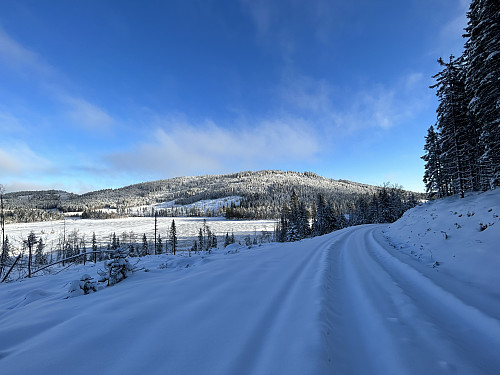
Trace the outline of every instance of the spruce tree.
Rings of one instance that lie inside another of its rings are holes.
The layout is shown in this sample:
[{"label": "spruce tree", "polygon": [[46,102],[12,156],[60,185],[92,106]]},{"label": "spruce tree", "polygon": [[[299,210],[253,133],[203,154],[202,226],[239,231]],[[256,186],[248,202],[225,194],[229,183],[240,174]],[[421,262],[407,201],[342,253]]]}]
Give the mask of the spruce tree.
[{"label": "spruce tree", "polygon": [[298,222],[299,234],[301,238],[305,238],[310,235],[309,219],[309,215],[304,202],[300,202],[299,207],[298,218]]},{"label": "spruce tree", "polygon": [[317,195],[316,207],[317,205],[316,212],[316,219],[314,223],[313,230],[315,236],[323,235],[327,233],[327,206],[325,198],[320,192]]},{"label": "spruce tree", "polygon": [[94,261],[95,264],[97,261],[97,244],[95,232],[93,232],[92,239],[92,249]]},{"label": "spruce tree", "polygon": [[144,256],[149,254],[149,250],[147,238],[145,233],[144,232],[142,239],[142,249],[141,256]]},{"label": "spruce tree", "polygon": [[177,241],[178,243],[177,236],[175,222],[173,219],[172,222],[170,230],[170,237],[172,249],[173,254],[175,255],[177,247]]},{"label": "spruce tree", "polygon": [[230,233],[226,232],[224,244],[224,247],[226,247],[231,244],[231,240],[230,239],[229,234]]},{"label": "spruce tree", "polygon": [[2,251],[0,257],[0,278],[3,274],[3,270],[4,270],[6,265],[10,258],[10,248],[9,239],[7,235],[6,235],[4,240],[2,244]]},{"label": "spruce tree", "polygon": [[47,263],[47,257],[45,253],[43,251],[45,247],[45,245],[41,237],[38,241],[37,246],[35,252],[35,265],[39,266],[46,265]]},{"label": "spruce tree", "polygon": [[423,179],[426,189],[427,194],[431,199],[433,196],[444,197],[446,191],[441,174],[441,165],[440,160],[441,152],[439,135],[435,131],[433,126],[431,125],[428,130],[426,138],[426,142],[424,147],[425,153],[421,158],[425,161],[425,171]]},{"label": "spruce tree", "polygon": [[468,110],[475,121],[478,135],[478,143],[479,183],[482,190],[491,189],[500,185],[500,2],[496,0],[472,0],[468,14],[468,24],[464,37],[468,38],[465,44],[464,57],[466,62],[465,87],[469,94]]},{"label": "spruce tree", "polygon": [[112,237],[112,242],[111,249],[114,250],[118,249],[119,245],[115,232],[113,232]]},{"label": "spruce tree", "polygon": [[442,177],[450,182],[449,189],[445,192],[448,195],[460,193],[463,198],[467,185],[466,180],[466,172],[465,168],[467,157],[467,150],[469,146],[468,131],[469,123],[467,115],[467,99],[463,77],[461,73],[462,65],[460,60],[451,55],[448,62],[444,62],[441,58],[437,61],[444,69],[440,72],[432,77],[438,82],[430,88],[437,88],[436,94],[439,99],[439,104],[437,110],[437,127],[440,132]]},{"label": "spruce tree", "polygon": [[203,229],[201,228],[199,229],[198,238],[198,249],[201,251],[203,251],[205,247],[205,242],[203,233]]},{"label": "spruce tree", "polygon": [[25,246],[28,248],[28,265],[27,263],[28,271],[28,277],[31,278],[31,268],[32,264],[33,248],[37,241],[35,233],[31,231],[28,236],[26,240],[23,241]]},{"label": "spruce tree", "polygon": [[300,206],[297,194],[293,190],[290,199],[290,210],[286,235],[286,241],[296,241],[301,239],[300,218]]},{"label": "spruce tree", "polygon": [[161,235],[159,234],[157,238],[157,254],[162,254],[163,250],[163,245]]}]

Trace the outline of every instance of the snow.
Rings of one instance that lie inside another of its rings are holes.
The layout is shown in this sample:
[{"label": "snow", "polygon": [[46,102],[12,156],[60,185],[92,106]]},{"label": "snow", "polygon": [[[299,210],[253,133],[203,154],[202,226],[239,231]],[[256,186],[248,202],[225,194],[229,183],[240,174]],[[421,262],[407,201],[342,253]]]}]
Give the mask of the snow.
[{"label": "snow", "polygon": [[151,212],[152,208],[156,211],[163,209],[181,208],[188,212],[190,209],[195,208],[199,211],[204,212],[208,210],[211,212],[217,212],[217,210],[223,207],[230,207],[233,202],[238,207],[243,198],[240,196],[230,196],[222,198],[206,200],[200,200],[193,203],[183,205],[175,203],[175,200],[159,203],[152,205],[148,205],[133,207],[130,210],[133,212],[139,213],[145,210]]},{"label": "snow", "polygon": [[490,249],[499,249],[500,234],[500,190],[496,190],[483,193],[468,193],[464,199],[457,196],[442,200],[432,201],[408,211],[400,220],[390,226],[387,233],[398,248],[403,252],[411,255],[426,264],[437,267],[441,272],[449,274],[465,282],[474,284],[481,288],[487,288],[493,284],[500,285],[500,250],[494,252]]},{"label": "snow", "polygon": [[328,235],[286,244],[273,243],[249,248],[234,244],[209,254],[158,255],[131,259],[137,270],[122,282],[87,295],[70,297],[68,290],[83,279],[96,278],[103,263],[73,266],[60,272],[0,285],[0,372],[4,375],[71,373],[78,374],[403,374],[500,374],[500,297],[498,286],[500,223],[500,189],[491,192],[469,194],[464,200],[456,197],[426,203],[410,211],[394,224],[351,227]]},{"label": "snow", "polygon": [[485,60],[486,61],[487,61],[494,58],[494,57],[500,53],[499,51],[493,51],[493,52],[489,54]]},{"label": "snow", "polygon": [[[143,232],[147,235],[148,240],[154,240],[154,217],[132,217],[128,218],[97,220],[93,219],[70,219],[46,222],[9,224],[5,226],[10,243],[19,249],[23,241],[32,230],[37,237],[41,237],[47,246],[46,250],[56,249],[59,238],[66,232],[66,239],[70,233],[77,231],[80,238],[84,236],[88,247],[95,232],[98,243],[106,244],[113,233],[121,237],[124,232],[128,234],[134,232],[137,242],[140,242]],[[199,229],[203,226],[203,222],[205,218],[211,230],[221,239],[225,234],[234,232],[235,238],[238,240],[247,235],[260,235],[262,231],[273,232],[275,224],[274,220],[227,220],[221,217],[210,218],[196,217],[157,217],[157,232],[163,239],[167,238],[172,220],[175,220],[180,247],[192,246],[192,239],[197,237]]]}]

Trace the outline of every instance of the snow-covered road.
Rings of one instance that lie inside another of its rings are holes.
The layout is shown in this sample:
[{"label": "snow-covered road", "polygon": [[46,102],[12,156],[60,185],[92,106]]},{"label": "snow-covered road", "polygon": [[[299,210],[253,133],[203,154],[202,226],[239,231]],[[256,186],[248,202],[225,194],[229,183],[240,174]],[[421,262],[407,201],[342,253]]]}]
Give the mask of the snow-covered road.
[{"label": "snow-covered road", "polygon": [[500,302],[496,296],[485,293],[393,249],[383,235],[386,225],[349,228],[324,236],[289,244],[272,244],[234,254],[221,253],[201,258],[182,258],[163,255],[146,260],[149,272],[138,272],[124,282],[91,295],[64,299],[67,282],[78,277],[82,269],[5,285],[0,288],[0,371],[1,375],[46,374],[325,374],[498,374],[500,370]]},{"label": "snow-covered road", "polygon": [[382,235],[383,226],[366,226],[346,230],[331,248],[328,255],[330,271],[329,295],[331,309],[328,324],[331,330],[329,344],[333,374],[498,374],[500,370],[500,302],[497,296],[492,296],[439,272],[439,268],[432,268],[396,251]]}]

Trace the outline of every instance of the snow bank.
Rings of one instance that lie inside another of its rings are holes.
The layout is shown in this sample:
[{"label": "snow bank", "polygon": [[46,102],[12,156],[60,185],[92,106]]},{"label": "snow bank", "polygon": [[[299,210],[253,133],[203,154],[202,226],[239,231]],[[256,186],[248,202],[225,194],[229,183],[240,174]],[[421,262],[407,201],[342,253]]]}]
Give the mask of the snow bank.
[{"label": "snow bank", "polygon": [[500,188],[492,191],[481,193],[469,193],[462,199],[457,196],[425,203],[406,212],[401,219],[389,226],[386,233],[396,248],[426,264],[465,282],[490,289],[492,285],[500,285],[500,226]]}]

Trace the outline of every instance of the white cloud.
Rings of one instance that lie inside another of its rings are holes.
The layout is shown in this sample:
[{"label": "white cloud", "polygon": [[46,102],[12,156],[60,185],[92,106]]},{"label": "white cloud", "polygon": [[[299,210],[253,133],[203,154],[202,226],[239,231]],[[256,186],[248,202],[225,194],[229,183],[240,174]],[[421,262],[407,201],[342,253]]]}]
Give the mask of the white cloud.
[{"label": "white cloud", "polygon": [[400,78],[397,82],[390,86],[374,83],[365,85],[362,89],[357,90],[336,88],[325,81],[301,75],[288,72],[284,77],[280,90],[283,103],[284,112],[295,115],[324,128],[325,133],[330,132],[333,127],[346,133],[350,133],[364,129],[371,128],[389,129],[402,123],[415,116],[426,105],[433,93],[428,89],[428,82],[425,82],[423,73],[417,72],[412,72]]},{"label": "white cloud", "polygon": [[462,36],[465,32],[464,29],[467,25],[467,20],[466,13],[468,9],[470,1],[466,0],[458,0],[455,9],[446,14],[450,16],[448,21],[443,23],[441,29],[437,30],[435,41],[435,44],[429,53],[437,58],[439,57],[448,58],[451,54],[458,56],[462,53],[465,40]]},{"label": "white cloud", "polygon": [[288,122],[276,120],[264,121],[253,127],[236,128],[226,129],[210,121],[195,125],[188,123],[168,120],[156,131],[153,139],[142,143],[136,148],[128,152],[116,153],[107,157],[113,168],[122,171],[146,171],[160,173],[165,176],[188,175],[210,173],[221,173],[230,171],[260,168],[263,165],[291,160],[312,160],[319,150],[319,141],[306,124],[300,121],[292,121]]},{"label": "white cloud", "polygon": [[272,18],[273,17],[272,2],[264,0],[239,0],[245,10],[249,12],[250,16],[254,23],[257,31],[258,36],[262,38],[268,35],[270,31]]},{"label": "white cloud", "polygon": [[53,168],[52,164],[45,158],[36,153],[27,145],[23,143],[16,143],[9,146],[0,147],[0,173],[3,175],[8,175],[19,176],[28,175],[32,173],[38,173],[52,170]]},{"label": "white cloud", "polygon": [[[275,2],[264,0],[240,0],[243,11],[247,13],[250,19],[254,24],[256,32],[256,37],[257,43],[264,47],[272,54],[278,53],[284,61],[288,63],[292,62],[292,56],[296,49],[294,31],[285,21],[289,21],[286,16]],[[292,2],[285,7],[293,7]]]},{"label": "white cloud", "polygon": [[5,134],[12,133],[16,133],[25,132],[26,130],[18,118],[10,113],[6,112],[0,112],[0,131],[5,137]]},{"label": "white cloud", "polygon": [[13,39],[0,27],[0,56],[2,61],[10,67],[10,68],[22,73],[33,73],[46,76],[54,73],[53,67],[51,67],[41,59],[39,55],[25,47]]},{"label": "white cloud", "polygon": [[289,70],[284,76],[280,90],[281,97],[284,102],[296,110],[298,109],[313,114],[324,114],[331,111],[332,103],[331,97],[333,89],[325,80],[316,80],[307,76],[296,74]]},{"label": "white cloud", "polygon": [[369,89],[357,93],[348,107],[334,112],[332,117],[337,127],[351,132],[369,128],[378,128],[387,130],[395,126],[403,124],[415,116],[425,106],[429,99],[431,93],[424,92],[424,90],[428,91],[426,86],[414,91],[407,90],[404,85],[398,85],[390,88],[380,85],[375,85]]},{"label": "white cloud", "polygon": [[62,96],[61,101],[69,107],[68,116],[76,123],[86,128],[99,129],[107,128],[114,123],[114,119],[102,109],[91,103],[83,99],[69,96]]},{"label": "white cloud", "polygon": [[6,193],[11,192],[27,191],[48,190],[54,189],[59,191],[60,186],[56,184],[45,184],[31,181],[15,180],[17,181],[12,181],[5,184]]},{"label": "white cloud", "polygon": [[41,56],[20,44],[8,35],[5,31],[0,28],[0,60],[6,63],[8,67],[26,77],[34,78],[35,80],[49,96],[59,103],[66,105],[69,109],[67,114],[74,123],[85,128],[89,128],[93,130],[98,129],[107,128],[114,123],[113,118],[102,108],[80,97],[68,93],[64,86],[64,82],[67,81],[54,67],[44,61]]}]

